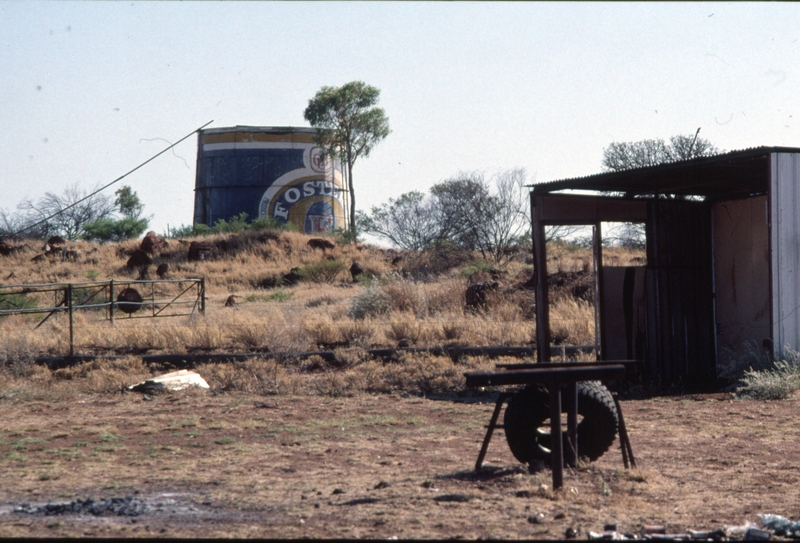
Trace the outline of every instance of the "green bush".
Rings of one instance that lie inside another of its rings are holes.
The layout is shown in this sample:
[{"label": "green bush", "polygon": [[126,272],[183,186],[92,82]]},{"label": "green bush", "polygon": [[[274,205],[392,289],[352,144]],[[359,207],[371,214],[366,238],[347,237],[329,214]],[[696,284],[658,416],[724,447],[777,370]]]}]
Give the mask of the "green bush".
[{"label": "green bush", "polygon": [[484,261],[474,261],[463,270],[462,269],[461,275],[468,278],[475,274],[479,272],[489,272],[492,270],[492,266],[488,263]]},{"label": "green bush", "polygon": [[736,397],[760,400],[773,400],[784,399],[800,388],[800,353],[793,351],[787,351],[788,359],[775,361],[771,368],[760,370],[746,370],[740,381],[741,385],[736,391]]},{"label": "green bush", "polygon": [[310,264],[304,266],[299,269],[298,274],[303,280],[318,283],[333,283],[342,271],[343,272],[347,267],[346,263],[342,261],[334,259],[335,260],[323,260]]},{"label": "green bush", "polygon": [[245,211],[232,217],[228,220],[220,219],[215,222],[213,228],[201,223],[190,225],[183,225],[175,229],[171,229],[161,237],[176,239],[188,237],[198,237],[226,233],[240,233],[247,230],[259,231],[260,230],[270,230],[295,231],[299,230],[293,223],[285,223],[273,218],[260,217],[248,223],[247,221],[248,215]]},{"label": "green bush", "polygon": [[85,225],[83,237],[88,240],[93,241],[119,241],[138,238],[147,228],[149,223],[147,218],[126,217],[118,220],[112,219],[102,219]]},{"label": "green bush", "polygon": [[10,293],[0,295],[0,310],[17,310],[37,307],[37,303],[33,300],[28,298],[27,294],[23,293]]}]

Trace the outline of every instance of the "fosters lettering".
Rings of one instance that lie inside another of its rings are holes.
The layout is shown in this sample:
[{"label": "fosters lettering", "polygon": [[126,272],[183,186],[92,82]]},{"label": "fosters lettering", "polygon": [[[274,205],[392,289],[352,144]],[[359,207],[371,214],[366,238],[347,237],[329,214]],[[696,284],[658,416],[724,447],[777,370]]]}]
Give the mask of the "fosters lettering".
[{"label": "fosters lettering", "polygon": [[343,211],[334,182],[323,179],[304,180],[300,179],[283,186],[272,195],[265,194],[259,209],[260,216],[264,216],[287,222],[302,225],[305,232],[322,232],[334,230],[338,226],[336,218],[343,216]]}]

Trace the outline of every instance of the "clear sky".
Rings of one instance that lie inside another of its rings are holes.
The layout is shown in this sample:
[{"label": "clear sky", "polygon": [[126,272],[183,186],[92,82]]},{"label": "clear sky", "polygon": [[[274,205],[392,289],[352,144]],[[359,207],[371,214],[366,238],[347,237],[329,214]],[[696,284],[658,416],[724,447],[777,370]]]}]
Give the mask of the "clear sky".
[{"label": "clear sky", "polygon": [[[238,125],[308,126],[301,114],[318,88],[359,80],[378,87],[393,133],[353,170],[360,210],[412,190],[423,190],[461,171],[493,171],[524,166],[534,183],[600,172],[603,148],[611,142],[699,133],[723,150],[762,146],[800,146],[800,3],[651,3],[395,2],[58,2],[0,1],[0,189],[0,207],[12,211],[23,197],[35,198],[77,182],[87,188],[108,183],[213,118],[212,128]],[[138,193],[156,231],[192,222],[197,140],[195,135],[112,188],[128,184]]]}]

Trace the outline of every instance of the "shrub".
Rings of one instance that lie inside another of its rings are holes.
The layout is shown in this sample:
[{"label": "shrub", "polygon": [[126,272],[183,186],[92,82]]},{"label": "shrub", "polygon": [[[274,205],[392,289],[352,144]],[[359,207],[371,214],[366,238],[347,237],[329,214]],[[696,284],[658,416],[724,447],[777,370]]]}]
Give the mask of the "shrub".
[{"label": "shrub", "polygon": [[780,360],[775,362],[771,368],[763,370],[747,370],[739,382],[743,385],[736,389],[737,397],[760,400],[773,400],[784,399],[800,388],[800,353],[793,351],[788,351],[788,360]]},{"label": "shrub", "polygon": [[375,316],[388,313],[391,308],[391,298],[378,286],[372,285],[363,290],[362,293],[356,296],[352,299],[350,307],[347,313],[352,319],[362,319],[371,316]]},{"label": "shrub", "polygon": [[323,260],[310,264],[304,266],[300,268],[298,274],[304,280],[319,283],[333,283],[342,271],[343,272],[347,267],[346,263],[342,261],[334,259],[335,260]]},{"label": "shrub", "polygon": [[462,269],[461,275],[468,278],[479,272],[490,273],[492,269],[491,265],[484,261],[472,261],[463,271]]},{"label": "shrub", "polygon": [[103,241],[119,241],[138,238],[147,229],[149,222],[146,218],[126,217],[118,220],[112,219],[103,219],[84,225],[84,238],[88,240]]}]

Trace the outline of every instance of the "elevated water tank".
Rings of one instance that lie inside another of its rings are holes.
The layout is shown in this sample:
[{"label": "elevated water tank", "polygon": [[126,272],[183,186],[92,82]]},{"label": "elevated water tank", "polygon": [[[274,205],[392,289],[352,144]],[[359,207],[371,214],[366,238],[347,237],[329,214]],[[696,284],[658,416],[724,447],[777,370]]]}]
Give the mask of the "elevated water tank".
[{"label": "elevated water tank", "polygon": [[338,161],[327,155],[314,142],[314,128],[235,126],[237,127],[207,129],[199,132],[195,196],[194,223],[212,226],[220,219],[227,220],[243,212],[248,213],[248,220],[265,217],[296,225],[300,231],[308,233],[331,231],[345,226],[344,218],[342,169]]}]

